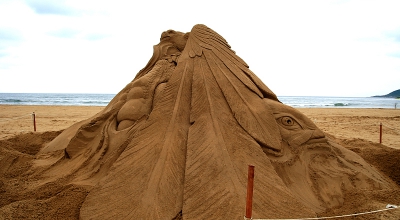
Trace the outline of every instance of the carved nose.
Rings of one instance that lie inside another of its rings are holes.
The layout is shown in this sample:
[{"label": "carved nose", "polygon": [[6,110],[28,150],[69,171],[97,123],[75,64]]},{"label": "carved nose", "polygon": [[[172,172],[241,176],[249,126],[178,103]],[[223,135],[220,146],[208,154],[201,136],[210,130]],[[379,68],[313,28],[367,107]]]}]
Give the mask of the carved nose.
[{"label": "carved nose", "polygon": [[316,131],[315,129],[310,139],[317,139],[324,138],[325,136],[325,135],[320,129],[316,129]]}]

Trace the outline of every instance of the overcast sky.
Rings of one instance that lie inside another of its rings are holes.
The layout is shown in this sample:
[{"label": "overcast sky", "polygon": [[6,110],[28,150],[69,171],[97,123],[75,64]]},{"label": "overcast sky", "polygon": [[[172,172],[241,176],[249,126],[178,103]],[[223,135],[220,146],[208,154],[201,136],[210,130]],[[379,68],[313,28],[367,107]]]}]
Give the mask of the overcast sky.
[{"label": "overcast sky", "polygon": [[137,72],[145,66],[152,55],[153,45],[158,44],[161,33],[169,28],[188,33],[195,24],[204,24],[216,31],[226,39],[236,53],[249,64],[251,70],[278,96],[329,96],[360,97],[386,94],[400,88],[400,1],[368,0],[352,1],[297,1],[219,1],[215,0],[189,1],[103,1],[99,0],[45,1],[0,0],[0,92],[89,93],[117,93],[134,78]]}]

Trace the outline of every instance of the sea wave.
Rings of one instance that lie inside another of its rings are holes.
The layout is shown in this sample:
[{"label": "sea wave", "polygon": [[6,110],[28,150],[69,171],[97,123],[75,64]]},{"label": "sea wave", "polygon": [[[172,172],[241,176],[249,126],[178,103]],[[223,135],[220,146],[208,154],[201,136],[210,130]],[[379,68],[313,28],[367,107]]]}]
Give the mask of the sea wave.
[{"label": "sea wave", "polygon": [[0,103],[19,103],[24,102],[22,100],[18,99],[0,99]]},{"label": "sea wave", "polygon": [[60,105],[83,106],[106,106],[116,94],[75,94],[41,93],[0,93],[0,104],[11,105]]},{"label": "sea wave", "polygon": [[346,106],[350,106],[350,104],[346,103],[334,103],[334,106],[342,106],[340,107]]},{"label": "sea wave", "polygon": [[278,96],[279,100],[283,103],[290,106],[297,108],[396,108],[398,102],[400,105],[400,101],[395,99],[382,98],[372,97],[334,97],[312,96]]},{"label": "sea wave", "polygon": [[[115,96],[115,94],[87,94],[43,93],[0,93],[0,105],[55,105],[88,106],[106,106]],[[400,105],[400,100],[392,98],[392,99],[387,98],[367,97],[330,97],[308,96],[278,96],[279,100],[285,104],[297,108],[396,108],[398,102]]]}]

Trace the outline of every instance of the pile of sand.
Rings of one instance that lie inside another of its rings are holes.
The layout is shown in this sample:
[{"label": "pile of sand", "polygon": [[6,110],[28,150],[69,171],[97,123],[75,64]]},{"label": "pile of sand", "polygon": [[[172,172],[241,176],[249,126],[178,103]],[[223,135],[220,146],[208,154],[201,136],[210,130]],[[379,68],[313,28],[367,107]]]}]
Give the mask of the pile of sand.
[{"label": "pile of sand", "polygon": [[[4,140],[0,140],[0,166],[1,170],[0,181],[0,216],[3,219],[79,219],[79,212],[82,204],[90,189],[80,186],[64,184],[62,180],[49,184],[32,191],[26,186],[29,176],[27,172],[35,159],[35,154],[50,141],[57,136],[60,132],[39,132],[18,135],[12,138]],[[400,159],[400,150],[387,147],[386,146],[361,139],[335,139],[334,140],[363,157],[366,161],[377,168],[383,174],[388,176],[399,185],[400,183],[400,166],[398,162]],[[379,207],[384,208],[383,204],[399,202],[400,196],[400,191],[397,187],[392,189],[367,191],[360,198],[360,194],[355,196],[349,193],[348,197],[342,206],[318,214],[318,216],[332,216],[362,212],[380,209]],[[360,216],[356,219],[397,219],[400,214],[399,209],[395,210]],[[281,210],[285,210],[284,206]]]},{"label": "pile of sand", "polygon": [[[275,94],[249,70],[247,64],[232,51],[224,38],[204,25],[196,25],[189,34],[168,30],[161,35],[161,42],[154,47],[154,53],[147,66],[103,109],[95,115],[72,125],[62,132],[29,133],[0,141],[1,201],[0,215],[6,218],[75,219],[242,219],[244,214],[247,179],[247,164],[253,164],[256,168],[253,208],[253,218],[298,218],[345,214],[375,210],[383,207],[390,201],[398,201],[400,196],[396,172],[399,168],[395,163],[399,154],[398,150],[360,139],[342,140],[326,134],[309,118],[297,110],[280,103]],[[376,214],[372,217],[395,218],[397,209]],[[376,155],[384,155],[390,158],[383,160]]]}]

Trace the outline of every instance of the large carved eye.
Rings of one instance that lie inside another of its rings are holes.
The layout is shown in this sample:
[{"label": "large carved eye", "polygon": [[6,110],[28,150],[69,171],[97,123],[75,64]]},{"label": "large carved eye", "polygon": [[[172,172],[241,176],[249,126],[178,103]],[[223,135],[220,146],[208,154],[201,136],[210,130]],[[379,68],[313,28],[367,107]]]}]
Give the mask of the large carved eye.
[{"label": "large carved eye", "polygon": [[283,126],[284,128],[292,130],[295,129],[300,129],[302,128],[300,124],[292,117],[288,116],[283,116],[276,119],[278,123],[279,124]]},{"label": "large carved eye", "polygon": [[293,126],[295,123],[294,119],[290,118],[292,117],[286,116],[285,117],[281,117],[281,121],[283,125],[289,126]]}]

